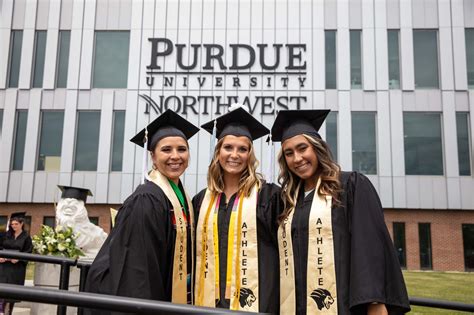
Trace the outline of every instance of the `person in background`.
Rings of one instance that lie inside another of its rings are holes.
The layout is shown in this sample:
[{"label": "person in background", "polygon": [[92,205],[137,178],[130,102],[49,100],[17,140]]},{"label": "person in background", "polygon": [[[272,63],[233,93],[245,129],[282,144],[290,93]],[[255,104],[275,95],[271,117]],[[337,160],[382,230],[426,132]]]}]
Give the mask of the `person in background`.
[{"label": "person in background", "polygon": [[[115,225],[91,266],[86,283],[86,291],[96,293],[172,302],[182,304],[192,304],[192,289],[194,216],[191,200],[184,190],[180,177],[187,167],[190,155],[188,141],[199,129],[171,110],[167,110],[133,138],[130,140],[149,151],[153,162],[153,169],[147,174],[145,183],[138,186],[134,193],[127,198],[118,212]],[[110,314],[110,312],[95,310],[86,310],[91,314]]]},{"label": "person in background", "polygon": [[[32,252],[32,241],[28,233],[24,230],[25,216],[26,212],[18,212],[11,214],[8,229],[3,241],[3,249],[30,253]],[[27,262],[13,259],[0,258],[0,283],[4,283],[20,285],[24,285],[26,272]],[[15,301],[11,300],[1,301],[0,312],[8,315],[12,314]]]},{"label": "person in background", "polygon": [[283,142],[278,158],[280,169],[279,180],[282,186],[282,196],[285,206],[279,218],[280,225],[278,233],[280,257],[281,314],[315,314],[320,312],[326,314],[402,314],[410,310],[407,293],[397,256],[384,221],[382,206],[376,191],[367,177],[356,172],[343,172],[338,164],[334,161],[327,144],[317,132],[330,110],[284,110],[279,112],[272,128],[272,140]]},{"label": "person in background", "polygon": [[279,187],[273,184],[265,183],[260,175],[256,173],[258,162],[255,156],[253,141],[267,134],[269,130],[242,108],[238,107],[201,127],[216,136],[218,140],[208,172],[206,188],[193,198],[194,208],[200,211],[196,231],[196,277],[195,304],[201,306],[224,308],[235,310],[278,314],[279,310],[278,256],[276,219],[280,209]]}]

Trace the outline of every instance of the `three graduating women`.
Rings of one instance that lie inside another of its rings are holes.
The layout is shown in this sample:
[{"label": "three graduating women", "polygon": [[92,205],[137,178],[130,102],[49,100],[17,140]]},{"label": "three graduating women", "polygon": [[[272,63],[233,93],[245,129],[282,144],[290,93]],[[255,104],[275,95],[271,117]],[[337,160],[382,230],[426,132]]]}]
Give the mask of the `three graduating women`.
[{"label": "three graduating women", "polygon": [[[132,195],[128,197],[118,212],[115,225],[93,263],[88,274],[86,291],[113,295],[126,296],[185,304],[192,302],[192,286],[194,217],[192,204],[181,183],[180,177],[188,166],[189,156],[189,146],[187,140],[195,134],[199,129],[172,111],[168,109],[131,140],[138,145],[145,146],[150,151],[154,169],[148,174],[146,182],[139,186]],[[93,311],[95,315],[100,311]]]},{"label": "three graduating women", "polygon": [[406,290],[397,257],[384,221],[382,207],[375,189],[366,177],[356,172],[342,172],[332,157],[328,145],[321,138],[318,131],[330,110],[300,110],[296,111],[280,111],[272,128],[272,141],[282,141],[282,147],[279,155],[280,173],[279,179],[282,186],[282,196],[285,206],[279,219],[280,225],[278,235],[280,256],[281,314],[314,314],[320,312],[326,314],[392,314],[405,313],[410,309]]},{"label": "three graduating women", "polygon": [[195,305],[258,312],[279,313],[278,254],[276,236],[277,228],[276,219],[280,209],[279,189],[276,185],[266,184],[256,172],[257,162],[252,141],[268,134],[269,130],[242,108],[237,108],[202,126],[218,138],[207,176],[207,188],[199,193],[193,200],[194,208],[200,212],[196,230],[196,258]]}]

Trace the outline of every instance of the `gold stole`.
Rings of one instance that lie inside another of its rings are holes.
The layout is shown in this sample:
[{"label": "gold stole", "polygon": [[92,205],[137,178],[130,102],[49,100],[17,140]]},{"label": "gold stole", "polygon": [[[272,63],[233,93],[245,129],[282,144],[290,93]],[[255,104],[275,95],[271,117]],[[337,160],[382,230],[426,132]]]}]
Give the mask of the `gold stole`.
[{"label": "gold stole", "polygon": [[[176,236],[173,263],[172,288],[172,296],[171,303],[187,304],[187,231],[186,222],[181,205],[167,178],[157,171],[152,171],[149,175],[149,179],[161,188],[173,206],[173,212],[176,224]],[[185,193],[186,198],[189,209],[190,216],[192,256],[194,257],[194,218],[192,203],[188,195]],[[192,260],[192,273],[193,273],[194,267],[194,258]],[[193,292],[193,288],[191,286],[191,292]],[[193,280],[193,274],[190,275]]]},{"label": "gold stole", "polygon": [[[231,219],[229,224],[228,241],[226,295],[230,300],[230,309],[257,312],[259,311],[259,304],[258,295],[259,291],[258,272],[257,230],[256,217],[258,188],[256,184],[248,197],[240,198],[236,206],[236,213],[231,214]],[[216,300],[224,298],[219,296],[219,246],[217,221],[219,196],[207,190],[201,206],[197,227],[196,244],[196,273],[197,271],[195,298],[196,305],[200,306],[215,307]]]},{"label": "gold stole", "polygon": [[[334,249],[331,212],[332,200],[332,196],[319,196],[318,191],[321,180],[318,180],[315,190],[310,212],[309,223],[308,255],[307,276],[307,295],[306,299],[307,307],[307,314],[323,313],[326,314],[337,314],[336,286],[336,282],[334,258]],[[294,262],[291,235],[291,226],[295,208],[278,229],[278,234],[280,261],[280,310],[281,314],[296,314],[296,308]]]}]

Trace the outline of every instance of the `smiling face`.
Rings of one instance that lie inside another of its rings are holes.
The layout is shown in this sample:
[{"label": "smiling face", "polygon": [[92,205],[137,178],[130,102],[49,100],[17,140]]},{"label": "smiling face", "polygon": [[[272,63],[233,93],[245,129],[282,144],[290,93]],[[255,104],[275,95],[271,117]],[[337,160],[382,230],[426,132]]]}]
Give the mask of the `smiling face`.
[{"label": "smiling face", "polygon": [[222,168],[225,173],[235,175],[241,175],[247,167],[250,155],[250,141],[247,137],[243,136],[238,137],[232,135],[228,135],[224,137],[224,138],[217,157]]},{"label": "smiling face", "polygon": [[155,147],[154,151],[152,153],[152,159],[155,166],[159,172],[169,179],[178,184],[180,177],[188,166],[189,156],[189,151],[187,142],[182,137],[176,136],[174,137],[167,137],[160,140]]},{"label": "smiling face", "polygon": [[24,223],[14,219],[12,219],[10,223],[10,225],[15,233],[22,231]]},{"label": "smiling face", "polygon": [[292,173],[293,173],[304,181],[306,190],[314,188],[316,181],[318,165],[318,159],[314,148],[310,142],[302,135],[298,135],[284,141],[282,144],[282,150],[288,167]]}]

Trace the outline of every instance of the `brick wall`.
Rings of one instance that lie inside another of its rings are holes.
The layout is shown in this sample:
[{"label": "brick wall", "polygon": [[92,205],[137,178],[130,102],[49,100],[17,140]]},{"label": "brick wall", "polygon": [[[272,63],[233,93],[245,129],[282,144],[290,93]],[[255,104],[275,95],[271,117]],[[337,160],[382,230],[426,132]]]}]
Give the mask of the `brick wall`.
[{"label": "brick wall", "polygon": [[387,226],[392,236],[393,222],[405,222],[407,269],[412,270],[420,270],[420,265],[418,223],[431,223],[431,228],[432,263],[433,270],[442,271],[464,271],[464,256],[462,232],[462,224],[474,224],[474,211],[464,210],[413,210],[407,209],[401,210],[385,209],[384,213]]}]

